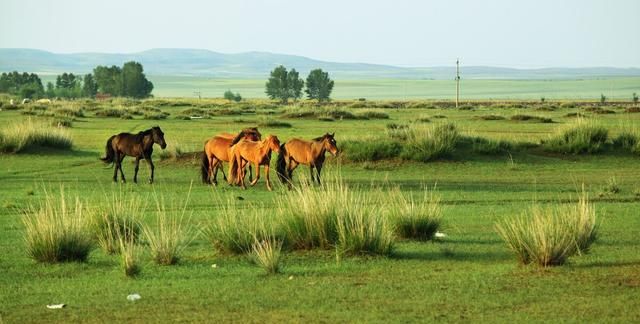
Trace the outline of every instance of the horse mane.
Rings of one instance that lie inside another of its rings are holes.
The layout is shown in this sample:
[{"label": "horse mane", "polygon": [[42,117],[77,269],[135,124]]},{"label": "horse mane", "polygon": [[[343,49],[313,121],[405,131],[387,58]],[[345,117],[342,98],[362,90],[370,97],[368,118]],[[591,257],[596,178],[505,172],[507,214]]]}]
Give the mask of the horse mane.
[{"label": "horse mane", "polygon": [[140,141],[147,135],[151,134],[153,129],[147,129],[149,130],[141,131],[135,135],[137,140],[141,140]]},{"label": "horse mane", "polygon": [[326,134],[320,137],[314,138],[311,140],[316,141],[322,141],[326,136]]},{"label": "horse mane", "polygon": [[239,133],[233,140],[230,146],[232,146],[238,143],[244,136],[245,131],[244,130],[240,132]]}]

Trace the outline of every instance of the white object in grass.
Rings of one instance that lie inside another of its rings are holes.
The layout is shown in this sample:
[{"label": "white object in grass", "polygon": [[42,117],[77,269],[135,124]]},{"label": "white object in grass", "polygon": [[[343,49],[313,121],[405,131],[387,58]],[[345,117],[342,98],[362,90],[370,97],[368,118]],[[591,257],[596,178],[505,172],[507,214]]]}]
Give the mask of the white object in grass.
[{"label": "white object in grass", "polygon": [[436,238],[443,238],[447,236],[445,233],[440,232],[436,232],[435,235]]},{"label": "white object in grass", "polygon": [[65,307],[67,305],[63,304],[50,304],[46,306],[49,309],[61,309]]},{"label": "white object in grass", "polygon": [[141,296],[139,294],[135,293],[133,294],[131,294],[127,296],[127,298],[128,300],[133,302],[134,301],[141,299]]}]

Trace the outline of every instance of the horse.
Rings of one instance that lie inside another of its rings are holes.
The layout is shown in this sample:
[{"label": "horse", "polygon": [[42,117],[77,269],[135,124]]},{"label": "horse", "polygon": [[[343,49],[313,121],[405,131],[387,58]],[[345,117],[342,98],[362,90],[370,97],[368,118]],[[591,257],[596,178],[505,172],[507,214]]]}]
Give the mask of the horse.
[{"label": "horse", "polygon": [[[223,133],[213,137],[205,142],[204,147],[204,151],[201,160],[201,174],[202,182],[206,184],[217,184],[217,178],[218,168],[222,171],[224,179],[227,182],[227,178],[222,167],[222,162],[230,162],[230,156],[229,152],[232,145],[243,139],[247,140],[256,141],[261,140],[261,135],[256,127],[243,129],[238,135]],[[250,166],[249,173],[250,181],[252,178],[252,171]]]},{"label": "horse", "polygon": [[269,135],[262,141],[251,141],[241,140],[231,148],[231,159],[229,169],[230,176],[229,181],[230,184],[238,184],[245,190],[244,177],[244,172],[243,163],[254,163],[256,170],[256,178],[250,184],[252,186],[256,184],[260,177],[260,166],[264,164],[267,190],[272,191],[269,175],[269,169],[272,151],[279,152],[281,147],[279,139],[273,135]]},{"label": "horse", "polygon": [[147,130],[142,131],[137,134],[126,133],[122,133],[110,137],[106,144],[106,156],[100,159],[106,163],[115,163],[115,168],[113,177],[113,181],[117,182],[118,169],[120,171],[122,183],[126,182],[121,164],[125,156],[131,156],[136,158],[135,163],[134,183],[137,183],[137,176],[139,168],[139,161],[144,158],[148,163],[150,167],[150,175],[149,184],[153,183],[154,177],[154,165],[151,156],[153,152],[153,144],[159,144],[162,149],[165,149],[167,145],[164,138],[164,134],[158,125]]},{"label": "horse", "polygon": [[[282,145],[279,154],[276,167],[277,173],[280,180],[291,188],[292,174],[295,168],[300,164],[309,165],[312,181],[316,181],[320,184],[320,176],[325,158],[325,152],[328,151],[335,157],[338,153],[337,143],[334,138],[334,134],[326,134],[311,141],[307,141],[299,139],[292,139]],[[314,176],[314,168],[317,170]]]}]

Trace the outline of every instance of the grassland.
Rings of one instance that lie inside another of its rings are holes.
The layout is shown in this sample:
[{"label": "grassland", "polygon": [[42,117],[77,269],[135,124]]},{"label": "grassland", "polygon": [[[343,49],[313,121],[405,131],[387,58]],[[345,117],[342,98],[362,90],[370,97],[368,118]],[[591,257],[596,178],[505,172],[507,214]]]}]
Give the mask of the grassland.
[{"label": "grassland", "polygon": [[[604,78],[600,79],[536,80],[482,80],[478,79],[462,80],[461,91],[462,99],[530,99],[537,100],[543,97],[547,99],[569,99],[598,100],[601,94],[605,94],[608,98],[630,100],[633,92],[639,92],[640,78]],[[349,99],[364,98],[382,100],[449,99],[455,97],[455,83],[452,76],[451,80],[413,80],[391,79],[369,79],[359,80],[339,79],[335,81],[333,97],[339,99]],[[203,97],[220,97],[227,90],[238,92],[245,98],[266,98],[264,87],[266,80],[257,79],[228,79],[172,76],[150,76],[150,80],[154,83],[154,94],[158,97],[194,97],[194,92],[200,92]]]},{"label": "grassland", "polygon": [[[240,209],[260,208],[266,217],[273,216],[274,198],[289,194],[283,185],[268,193],[263,182],[245,191],[223,185],[215,188],[200,185],[196,154],[162,160],[156,159],[156,184],[111,184],[112,170],[98,160],[108,136],[124,131],[135,132],[160,124],[171,151],[190,152],[200,150],[204,140],[218,132],[234,132],[244,127],[256,125],[264,114],[291,124],[290,128],[260,128],[263,134],[277,134],[282,141],[295,137],[308,138],[335,131],[339,147],[342,142],[387,134],[387,124],[412,124],[418,119],[454,123],[462,134],[537,144],[576,119],[570,115],[578,112],[608,128],[612,137],[628,129],[638,129],[640,113],[626,113],[624,106],[606,106],[615,113],[603,114],[565,102],[551,103],[553,110],[516,102],[468,102],[465,109],[444,108],[428,101],[419,106],[436,108],[386,108],[389,119],[352,119],[280,118],[284,109],[258,100],[243,104],[249,107],[219,108],[223,101],[174,99],[139,102],[121,101],[99,104],[79,101],[60,105],[86,109],[82,117],[75,117],[69,132],[74,140],[73,151],[31,148],[20,154],[0,154],[0,315],[3,322],[95,322],[114,321],[159,322],[179,321],[224,322],[419,322],[431,321],[548,322],[636,322],[640,320],[640,261],[638,236],[640,225],[637,208],[640,198],[639,156],[617,151],[583,155],[567,155],[546,152],[538,148],[487,155],[456,151],[447,159],[426,163],[409,162],[396,159],[356,163],[329,156],[325,180],[338,173],[355,190],[369,193],[398,187],[416,199],[422,199],[424,186],[435,187],[443,206],[444,239],[434,242],[399,241],[390,257],[337,257],[333,251],[286,252],[279,275],[267,276],[245,256],[233,256],[217,253],[203,235],[196,237],[185,250],[177,266],[158,266],[148,251],[141,255],[141,273],[134,279],[123,277],[118,257],[95,250],[86,263],[40,264],[27,257],[23,240],[22,210],[43,200],[45,189],[57,194],[63,184],[66,196],[78,195],[90,205],[98,205],[114,193],[144,197],[162,196],[176,210],[187,204],[190,224],[201,226],[220,216],[225,201],[232,201]],[[534,201],[545,206],[555,206],[577,201],[583,183],[595,206],[600,223],[600,237],[589,254],[571,259],[566,266],[543,269],[533,266],[521,266],[496,231],[495,222],[526,211]],[[21,114],[25,109],[0,111],[1,126],[30,118],[48,121],[54,117]],[[225,114],[213,113],[202,119],[185,120],[176,118],[190,108],[218,110],[229,109]],[[95,117],[96,110],[106,108],[129,109],[131,119]],[[161,120],[149,120],[132,109],[146,106],[170,114]],[[517,113],[550,118],[552,123],[509,120]],[[154,225],[157,214],[153,200],[144,209],[144,222]],[[128,157],[124,164],[125,176],[132,177],[133,165]],[[45,304],[67,303],[63,310],[48,310]],[[615,177],[618,193],[603,190]],[[135,302],[127,301],[126,295],[138,292],[143,298]],[[298,179],[309,174],[305,166],[295,171]],[[494,120],[479,118],[487,115],[506,117]],[[144,163],[140,170],[142,177],[149,173]]]}]

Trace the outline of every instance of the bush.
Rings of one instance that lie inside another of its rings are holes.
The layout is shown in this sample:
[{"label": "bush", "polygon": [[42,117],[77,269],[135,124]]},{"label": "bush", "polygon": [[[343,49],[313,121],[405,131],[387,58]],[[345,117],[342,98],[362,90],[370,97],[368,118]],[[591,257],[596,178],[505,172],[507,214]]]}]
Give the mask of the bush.
[{"label": "bush", "polygon": [[505,118],[504,116],[496,115],[482,115],[484,116],[479,116],[478,119],[485,120],[504,120]]},{"label": "bush", "polygon": [[628,131],[624,131],[617,136],[613,140],[613,146],[622,149],[626,151],[632,152],[635,147],[638,143],[638,136],[633,132]]},{"label": "bush", "polygon": [[514,149],[513,143],[503,140],[498,140],[490,139],[479,137],[472,137],[467,139],[471,140],[472,148],[472,152],[482,154],[497,154],[504,153],[510,151]]},{"label": "bush", "polygon": [[84,262],[93,248],[93,241],[88,230],[87,210],[77,196],[72,204],[65,197],[63,188],[58,199],[45,191],[45,197],[39,207],[30,207],[25,213],[23,220],[25,228],[25,239],[28,256],[39,262],[55,263],[57,262],[78,261]]},{"label": "bush", "polygon": [[143,119],[152,120],[159,120],[166,119],[170,114],[166,112],[148,112],[144,114]]},{"label": "bush", "polygon": [[407,137],[400,157],[411,160],[425,162],[449,156],[453,152],[460,137],[460,136],[454,124],[442,124],[429,127],[411,127],[406,133]]},{"label": "bush", "polygon": [[56,127],[64,127],[68,128],[72,127],[74,119],[73,118],[65,117],[57,117],[53,119],[51,123],[51,126]]},{"label": "bush", "polygon": [[348,140],[343,142],[341,150],[347,160],[355,162],[374,161],[394,158],[399,156],[402,150],[401,144],[392,140],[381,138],[375,138],[377,139],[365,140]]},{"label": "bush", "polygon": [[554,209],[550,208],[544,209],[538,206],[533,206],[529,213],[520,217],[506,220],[496,226],[498,232],[508,245],[516,254],[520,262],[524,264],[534,263],[544,267],[564,264],[570,256],[588,252],[590,247],[597,237],[597,229],[595,211],[584,193],[583,193],[577,205],[573,207],[560,208]]},{"label": "bush", "polygon": [[0,152],[11,153],[19,153],[29,148],[36,147],[46,147],[64,150],[69,150],[73,147],[73,142],[67,130],[40,123],[36,123],[28,120],[20,123],[15,123],[0,131]]},{"label": "bush", "polygon": [[54,115],[56,116],[67,117],[85,117],[84,112],[82,108],[75,108],[68,107],[64,108],[59,108],[54,111]]},{"label": "bush", "polygon": [[589,122],[579,118],[574,124],[565,129],[560,131],[559,134],[553,136],[543,144],[547,151],[569,154],[581,154],[588,153],[588,154],[600,152],[604,147],[608,137],[608,131],[607,129],[592,122]]},{"label": "bush", "polygon": [[104,108],[106,109],[96,110],[95,112],[95,116],[98,117],[110,117],[119,118],[128,113],[124,109],[108,108]]},{"label": "bush", "polygon": [[239,93],[235,93],[235,95],[232,91],[228,90],[224,92],[224,98],[230,101],[240,102],[242,99],[241,95]]},{"label": "bush", "polygon": [[427,189],[422,200],[415,200],[408,194],[404,193],[397,188],[387,199],[391,202],[387,206],[389,216],[393,223],[396,235],[402,238],[423,241],[432,240],[441,226],[442,220],[442,210],[440,206],[440,199]]}]

